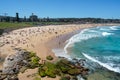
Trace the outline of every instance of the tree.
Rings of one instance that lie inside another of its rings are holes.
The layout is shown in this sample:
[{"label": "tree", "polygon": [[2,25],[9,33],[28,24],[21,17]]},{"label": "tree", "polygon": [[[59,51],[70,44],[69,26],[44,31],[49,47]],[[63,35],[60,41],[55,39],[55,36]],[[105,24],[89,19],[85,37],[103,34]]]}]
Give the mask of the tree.
[{"label": "tree", "polygon": [[19,22],[19,13],[16,13],[16,21]]}]

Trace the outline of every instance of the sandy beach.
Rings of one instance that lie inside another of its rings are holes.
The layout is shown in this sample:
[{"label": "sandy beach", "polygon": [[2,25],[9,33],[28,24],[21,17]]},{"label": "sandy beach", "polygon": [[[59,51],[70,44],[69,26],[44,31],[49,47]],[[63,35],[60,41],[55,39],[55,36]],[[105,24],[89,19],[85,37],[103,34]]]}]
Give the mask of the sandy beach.
[{"label": "sandy beach", "polygon": [[[78,29],[80,31],[82,29],[93,27],[99,26],[110,25],[118,25],[116,24],[78,24],[80,25],[74,24],[70,24],[72,25],[58,25],[42,26],[25,28],[16,30],[13,31],[8,33],[9,34],[3,34],[0,38],[0,57],[5,56],[12,54],[14,54],[14,50],[12,49],[17,48],[19,48],[26,49],[26,50],[35,52],[37,55],[38,56],[43,60],[45,60],[47,55],[50,55],[54,57],[54,62],[57,58],[52,51],[52,49],[62,47],[64,47],[66,40],[67,40],[72,36],[77,33],[78,33]],[[33,78],[31,77],[27,77],[27,75],[30,75],[36,72],[36,69],[31,69],[33,70],[28,70],[24,73],[22,74],[21,72],[19,75],[20,80],[33,80]],[[57,78],[53,79],[49,78],[44,78],[41,80],[59,80],[58,76]],[[0,69],[2,67],[1,65]]]}]

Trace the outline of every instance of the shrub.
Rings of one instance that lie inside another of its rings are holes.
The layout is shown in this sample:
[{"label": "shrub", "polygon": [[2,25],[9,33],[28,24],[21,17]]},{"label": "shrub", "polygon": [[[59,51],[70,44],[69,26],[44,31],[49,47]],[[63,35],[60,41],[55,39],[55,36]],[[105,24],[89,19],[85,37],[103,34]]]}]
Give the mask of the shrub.
[{"label": "shrub", "polygon": [[67,59],[64,59],[60,60],[60,62],[66,65],[70,64],[70,60],[69,62]]},{"label": "shrub", "polygon": [[45,71],[41,70],[40,69],[39,74],[41,77],[46,77]]},{"label": "shrub", "polygon": [[36,56],[37,57],[33,57],[32,56],[31,61],[33,64],[38,64],[40,59],[40,58]]},{"label": "shrub", "polygon": [[36,56],[36,53],[32,52],[30,52],[29,56],[32,57]]},{"label": "shrub", "polygon": [[60,61],[56,63],[57,68],[58,68],[64,73],[65,73],[70,69],[72,68],[69,66],[69,61],[68,61],[64,59],[62,60],[60,60]]},{"label": "shrub", "polygon": [[[39,73],[41,77],[48,76],[48,77],[55,78],[56,76],[56,69],[55,64],[48,62],[47,61],[44,65],[39,68]],[[42,75],[43,76],[41,76],[41,75]]]},{"label": "shrub", "polygon": [[53,57],[49,55],[49,56],[46,57],[47,60],[53,60]]},{"label": "shrub", "polygon": [[69,69],[69,68],[65,66],[61,66],[60,68],[63,73],[67,72]]},{"label": "shrub", "polygon": [[46,62],[45,65],[47,68],[45,72],[47,76],[52,77],[50,78],[55,78],[56,76],[55,72],[56,74],[56,68],[55,64],[48,62]]},{"label": "shrub", "polygon": [[45,72],[48,77],[55,78],[56,76],[56,75],[53,70],[49,69],[48,68]]},{"label": "shrub", "polygon": [[68,72],[68,74],[73,75],[77,75],[81,73],[82,72],[78,69],[76,68],[74,69],[70,69]]},{"label": "shrub", "polygon": [[66,77],[61,77],[61,79],[59,80],[70,80],[70,76],[64,76]]},{"label": "shrub", "polygon": [[39,62],[40,58],[36,56],[35,57],[31,57],[30,66],[32,68],[38,67],[39,66]]},{"label": "shrub", "polygon": [[67,60],[63,59],[55,63],[47,62],[46,61],[44,65],[43,63],[40,67],[39,65],[39,73],[41,77],[43,77],[47,76],[53,78],[57,77],[56,76],[56,75],[61,76],[68,75],[69,77],[63,77],[59,80],[70,80],[70,75],[71,76],[75,76],[83,73],[83,71],[81,70],[87,71],[87,69],[84,70],[84,67],[83,70],[81,66],[81,68],[78,67],[74,64]]}]

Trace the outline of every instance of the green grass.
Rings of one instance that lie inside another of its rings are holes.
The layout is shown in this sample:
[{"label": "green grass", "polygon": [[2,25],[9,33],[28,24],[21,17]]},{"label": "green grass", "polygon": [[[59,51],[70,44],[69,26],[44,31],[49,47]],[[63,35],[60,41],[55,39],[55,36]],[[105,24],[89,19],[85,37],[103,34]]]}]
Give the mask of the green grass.
[{"label": "green grass", "polygon": [[16,22],[0,22],[0,29],[13,28],[20,28],[25,27],[34,26],[35,24],[31,22],[18,22],[20,23]]},{"label": "green grass", "polygon": [[21,28],[34,26],[39,25],[58,25],[67,24],[64,22],[0,22],[0,29],[13,28],[13,29],[16,28]]},{"label": "green grass", "polygon": [[38,24],[45,25],[58,25],[67,24],[69,22],[41,22]]}]

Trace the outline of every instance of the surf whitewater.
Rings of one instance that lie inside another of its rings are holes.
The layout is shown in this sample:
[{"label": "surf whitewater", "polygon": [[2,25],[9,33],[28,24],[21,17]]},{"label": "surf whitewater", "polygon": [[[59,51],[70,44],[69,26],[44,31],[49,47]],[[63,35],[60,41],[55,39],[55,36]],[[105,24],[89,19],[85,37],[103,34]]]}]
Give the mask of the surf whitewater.
[{"label": "surf whitewater", "polygon": [[113,26],[107,27],[109,26],[105,26],[101,27],[98,27],[86,29],[82,30],[80,33],[75,35],[68,40],[68,42],[64,48],[65,53],[69,53],[69,55],[73,58],[83,58],[94,63],[96,63],[105,68],[111,71],[113,71],[119,73],[120,73],[120,27],[118,26]]}]

